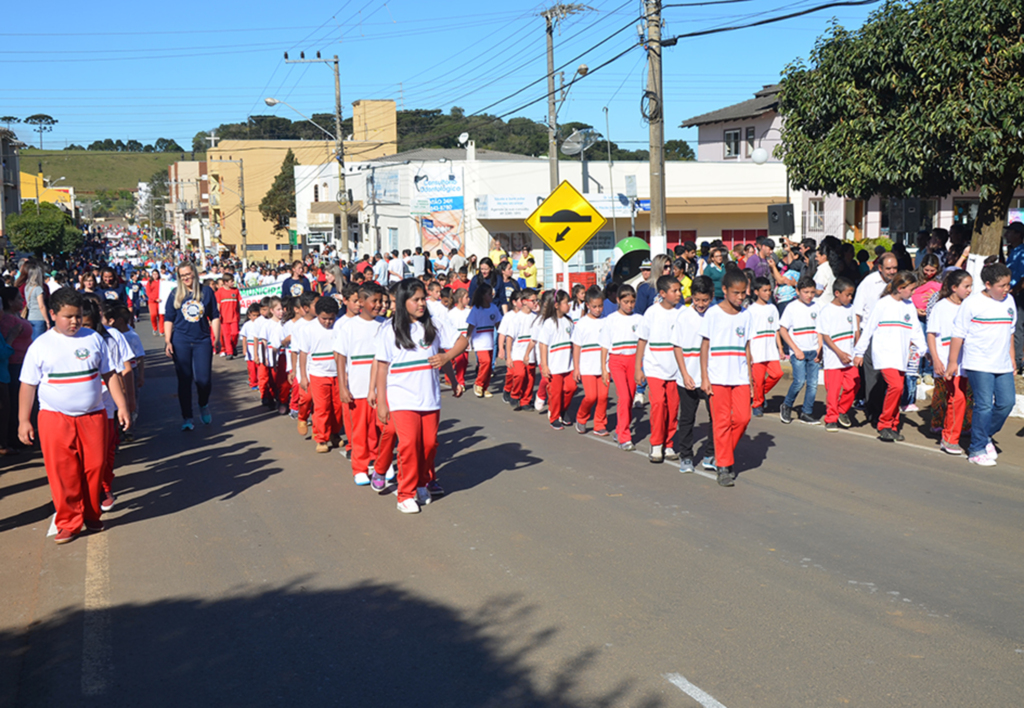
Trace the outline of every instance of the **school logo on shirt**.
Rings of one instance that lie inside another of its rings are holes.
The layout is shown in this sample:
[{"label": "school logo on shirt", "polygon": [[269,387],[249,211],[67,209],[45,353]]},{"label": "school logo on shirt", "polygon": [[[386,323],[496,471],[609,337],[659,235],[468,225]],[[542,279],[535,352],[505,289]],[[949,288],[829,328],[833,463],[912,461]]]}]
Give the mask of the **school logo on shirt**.
[{"label": "school logo on shirt", "polygon": [[774,316],[770,315],[769,314],[768,320],[769,324],[772,324],[774,321]]},{"label": "school logo on shirt", "polygon": [[912,319],[911,318],[909,314],[905,314],[904,317],[904,321],[908,322]]},{"label": "school logo on shirt", "polygon": [[852,323],[853,321],[853,317],[852,315],[848,315],[847,317],[847,321],[848,323]]},{"label": "school logo on shirt", "polygon": [[109,290],[105,292],[105,300],[118,300],[118,295],[116,291],[111,291]]},{"label": "school logo on shirt", "polygon": [[631,328],[632,332],[636,333],[635,332],[637,331],[637,325],[635,324],[633,324]]},{"label": "school logo on shirt", "polygon": [[421,348],[426,349],[428,345],[427,344],[425,340],[421,338],[418,343],[418,346]]},{"label": "school logo on shirt", "polygon": [[82,360],[89,358],[90,354],[90,350],[84,348],[80,348],[75,351],[75,355],[77,359]]},{"label": "school logo on shirt", "polygon": [[489,315],[489,319],[492,321],[496,320],[495,319],[495,313],[494,315],[493,313]]},{"label": "school logo on shirt", "polygon": [[189,300],[182,305],[182,313],[185,320],[192,323],[198,323],[205,313],[205,307],[201,301]]},{"label": "school logo on shirt", "polygon": [[290,292],[291,296],[296,297],[300,297],[303,293],[303,289],[302,285],[298,283],[294,283],[290,288]]},{"label": "school logo on shirt", "polygon": [[1012,318],[1013,313],[1013,309],[1012,307],[1007,309],[1007,314],[1011,316]]},{"label": "school logo on shirt", "polygon": [[812,311],[810,314],[812,320],[815,320],[817,316],[817,312]]},{"label": "school logo on shirt", "polygon": [[736,332],[737,336],[742,338],[745,334],[745,328],[741,326],[736,328]]}]

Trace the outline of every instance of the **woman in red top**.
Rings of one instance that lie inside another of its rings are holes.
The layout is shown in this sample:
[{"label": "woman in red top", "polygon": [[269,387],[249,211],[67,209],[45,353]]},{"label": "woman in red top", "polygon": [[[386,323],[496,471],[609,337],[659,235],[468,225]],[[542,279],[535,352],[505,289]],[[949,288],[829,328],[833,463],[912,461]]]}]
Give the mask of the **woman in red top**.
[{"label": "woman in red top", "polygon": [[158,270],[154,270],[150,273],[150,277],[145,286],[147,304],[154,336],[162,336],[164,325],[164,319],[159,307],[160,299],[160,274]]}]

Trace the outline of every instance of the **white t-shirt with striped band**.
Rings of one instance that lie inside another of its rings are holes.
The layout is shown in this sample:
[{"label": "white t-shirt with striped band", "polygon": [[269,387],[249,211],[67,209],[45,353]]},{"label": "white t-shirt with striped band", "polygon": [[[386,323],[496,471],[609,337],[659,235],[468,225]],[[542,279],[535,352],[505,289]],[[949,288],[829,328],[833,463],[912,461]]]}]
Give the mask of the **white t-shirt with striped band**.
[{"label": "white t-shirt with striped band", "polygon": [[724,311],[721,305],[715,305],[706,312],[701,325],[700,336],[709,341],[708,376],[712,385],[735,386],[750,384],[748,363],[746,356],[746,348],[751,336],[750,316],[746,310],[737,314],[730,314]]},{"label": "white t-shirt with striped band", "polygon": [[780,357],[776,339],[778,330],[780,326],[780,317],[777,307],[773,304],[763,304],[755,302],[747,309],[750,317],[752,330],[751,345],[751,359],[755,363],[778,361]]},{"label": "white t-shirt with striped band", "polygon": [[564,374],[572,371],[572,335],[573,325],[568,316],[557,317],[546,320],[540,325],[536,340],[538,344],[543,344],[548,347],[547,364],[551,374]]},{"label": "white t-shirt with striped band", "polygon": [[680,381],[681,377],[674,356],[674,332],[678,318],[678,311],[673,308],[666,309],[659,302],[646,309],[637,337],[647,342],[643,357],[642,367],[645,377],[669,381]]},{"label": "white t-shirt with striped band", "polygon": [[617,311],[602,319],[603,326],[600,333],[599,342],[604,349],[608,350],[609,355],[622,356],[633,356],[636,352],[638,336],[644,318],[638,314],[625,315]]},{"label": "white t-shirt with striped band", "polygon": [[300,357],[302,352],[306,353],[306,375],[310,377],[334,377],[338,374],[334,356],[335,345],[339,332],[333,329],[327,329],[316,319],[303,330],[303,338],[300,344]]},{"label": "white t-shirt with striped band", "polygon": [[[677,312],[677,325],[674,332],[673,345],[681,349],[686,370],[697,386],[701,385],[700,349],[703,339],[700,333],[705,313],[700,313],[691,306],[687,306]],[[683,385],[682,375],[680,374],[679,385]]]},{"label": "white t-shirt with striped band", "polygon": [[600,376],[602,372],[601,347],[599,340],[603,324],[602,319],[596,319],[584,314],[574,325],[572,335],[572,344],[580,347],[580,375],[589,376]]},{"label": "white t-shirt with striped band", "polygon": [[410,328],[410,336],[414,344],[413,349],[404,349],[397,345],[393,321],[383,324],[377,337],[375,360],[388,363],[387,383],[387,403],[391,410],[401,410],[427,412],[440,409],[440,388],[438,371],[430,367],[429,358],[454,346],[459,335],[445,320],[432,319],[436,332],[433,342],[426,342],[424,326],[419,322],[413,322]]},{"label": "white t-shirt with striped band", "polygon": [[1006,373],[1014,371],[1014,363],[1010,348],[1017,319],[1016,306],[1013,298],[1007,296],[1001,301],[994,300],[981,291],[964,300],[954,321],[953,337],[964,338],[962,365],[964,369],[992,373]]},{"label": "white t-shirt with striped band", "polygon": [[805,305],[799,300],[793,300],[785,309],[781,317],[780,326],[787,329],[792,340],[802,352],[817,350],[818,342],[816,327],[819,306],[813,303]]},{"label": "white t-shirt with striped band", "polygon": [[104,410],[102,395],[101,377],[115,370],[106,346],[101,336],[93,330],[83,327],[73,336],[62,335],[56,328],[51,328],[33,342],[26,353],[19,380],[25,384],[38,386],[37,393],[41,410],[57,412],[70,416],[79,416]]},{"label": "white t-shirt with striped band", "polygon": [[[950,347],[952,341],[954,328],[954,321],[962,306],[955,304],[946,297],[935,304],[928,318],[926,332],[935,335],[936,343],[936,351],[943,366],[948,366]],[[958,365],[962,366],[964,351],[962,346],[958,359]]]},{"label": "white t-shirt with striped band", "polygon": [[[818,333],[828,336],[838,349],[851,356],[852,361],[856,324],[852,305],[842,306],[830,302],[821,306],[818,315],[816,327]],[[836,353],[822,342],[824,369],[829,370],[846,368],[853,364],[843,364]]]},{"label": "white t-shirt with striped band", "polygon": [[376,354],[379,334],[385,321],[381,316],[369,321],[361,317],[357,317],[348,321],[343,329],[336,333],[334,344],[334,351],[346,357],[346,372],[349,390],[354,398],[363,399],[368,397],[371,380],[372,364]]}]

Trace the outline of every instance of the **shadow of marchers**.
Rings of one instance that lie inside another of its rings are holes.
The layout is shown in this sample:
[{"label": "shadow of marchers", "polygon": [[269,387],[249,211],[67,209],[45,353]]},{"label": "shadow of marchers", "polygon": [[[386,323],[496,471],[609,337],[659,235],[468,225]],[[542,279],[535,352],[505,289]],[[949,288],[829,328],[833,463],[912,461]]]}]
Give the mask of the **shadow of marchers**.
[{"label": "shadow of marchers", "polygon": [[20,680],[2,689],[12,706],[140,704],[155,708],[188,705],[211,706],[356,706],[448,708],[555,708],[610,707],[626,703],[652,708],[665,704],[659,695],[635,696],[635,679],[623,679],[601,695],[592,690],[594,664],[602,649],[588,646],[555,664],[545,655],[560,629],[538,623],[536,610],[514,595],[486,598],[477,610],[465,612],[391,585],[367,582],[341,589],[309,590],[305,578],[279,588],[214,600],[185,598],[116,606],[101,611],[111,634],[112,657],[96,671],[98,694],[90,699],[81,695],[83,612],[65,609],[33,625],[28,636],[16,631],[0,631],[0,658],[7,662],[23,651]]},{"label": "shadow of marchers", "polygon": [[110,517],[116,525],[172,514],[214,499],[227,501],[283,471],[280,467],[268,467],[270,449],[247,441],[220,448],[205,447],[190,453],[159,461],[142,470],[116,476],[114,484],[115,493],[120,497],[118,505]]},{"label": "shadow of marchers", "polygon": [[765,432],[760,432],[752,437],[744,436],[740,441],[735,452],[734,472],[738,474],[759,468],[764,461],[770,448],[775,447],[774,436]]},{"label": "shadow of marchers", "polygon": [[445,448],[439,448],[439,456],[437,460],[437,473],[439,478],[443,476],[444,487],[448,493],[466,490],[476,486],[504,472],[514,471],[539,464],[543,460],[533,455],[532,451],[524,448],[519,443],[504,443],[494,446],[475,450],[453,457],[440,457]]}]

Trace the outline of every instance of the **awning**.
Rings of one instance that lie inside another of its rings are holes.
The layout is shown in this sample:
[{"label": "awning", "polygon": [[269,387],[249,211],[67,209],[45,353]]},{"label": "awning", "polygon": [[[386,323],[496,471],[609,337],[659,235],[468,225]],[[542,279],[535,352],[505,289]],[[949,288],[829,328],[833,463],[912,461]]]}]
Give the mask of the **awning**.
[{"label": "awning", "polygon": [[[310,204],[309,214],[326,214],[339,215],[342,213],[340,205],[333,201],[327,201],[323,202],[314,202]],[[363,201],[357,200],[347,205],[347,214],[350,216],[356,216],[363,209]]]}]

